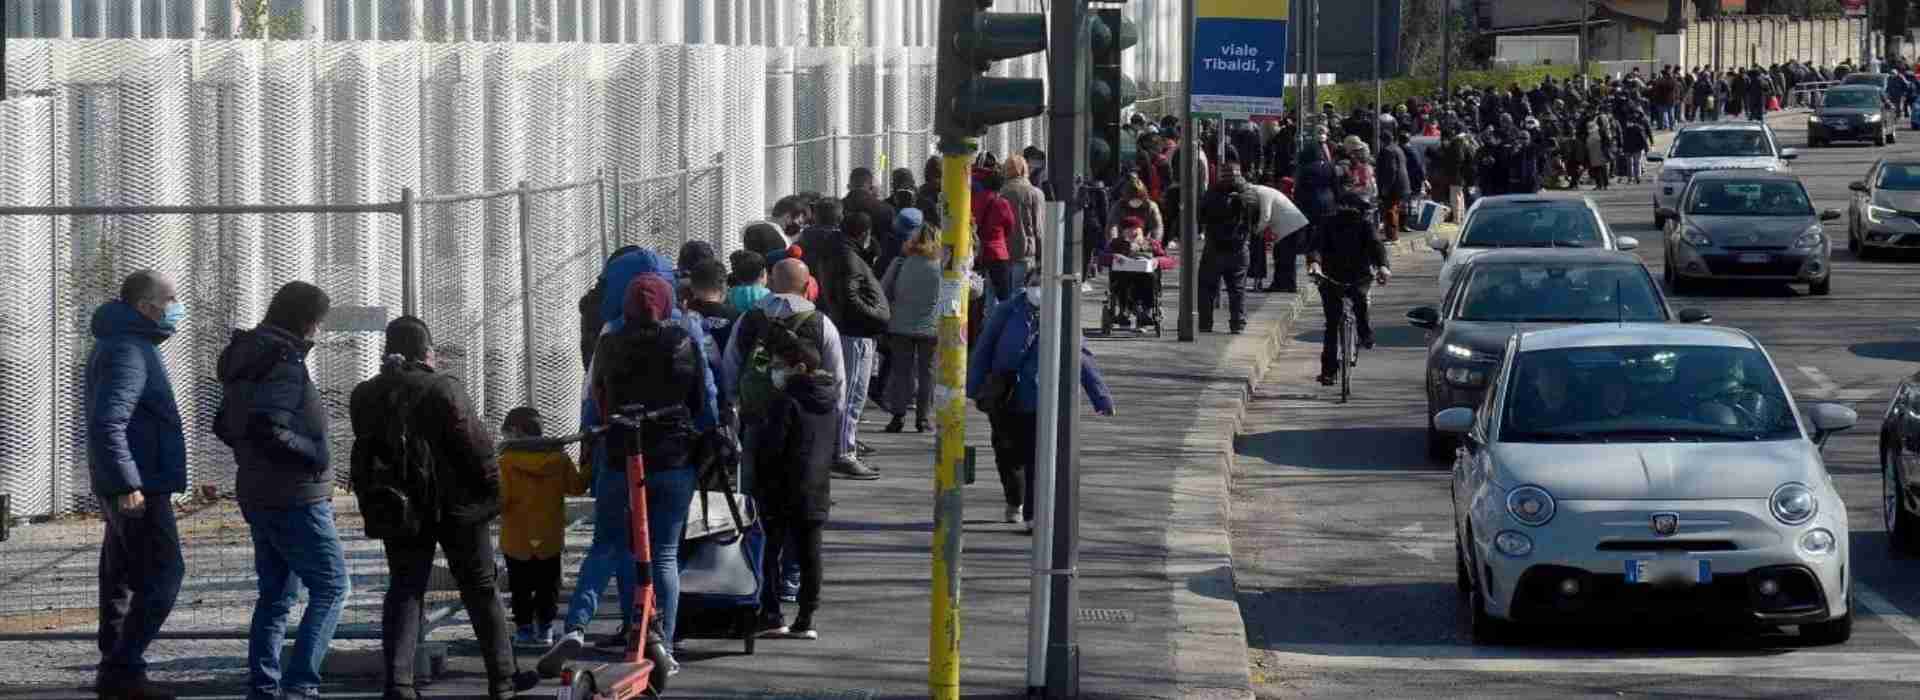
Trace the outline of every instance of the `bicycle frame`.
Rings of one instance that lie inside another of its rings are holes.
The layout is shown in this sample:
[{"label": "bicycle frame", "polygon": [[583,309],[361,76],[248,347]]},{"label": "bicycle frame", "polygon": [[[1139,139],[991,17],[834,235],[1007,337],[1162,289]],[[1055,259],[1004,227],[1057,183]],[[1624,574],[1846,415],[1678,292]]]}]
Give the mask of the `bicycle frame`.
[{"label": "bicycle frame", "polygon": [[1357,350],[1357,319],[1352,298],[1344,292],[1357,286],[1353,283],[1343,283],[1332,279],[1322,274],[1311,275],[1315,281],[1341,291],[1342,314],[1338,350],[1340,394],[1339,403],[1347,403],[1351,396],[1351,369],[1356,362]]}]

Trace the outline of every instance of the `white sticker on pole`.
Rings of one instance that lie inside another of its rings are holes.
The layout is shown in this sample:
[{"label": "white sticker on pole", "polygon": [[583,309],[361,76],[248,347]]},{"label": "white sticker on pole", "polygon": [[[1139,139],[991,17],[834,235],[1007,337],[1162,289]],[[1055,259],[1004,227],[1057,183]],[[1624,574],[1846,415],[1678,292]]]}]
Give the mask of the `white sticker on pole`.
[{"label": "white sticker on pole", "polygon": [[942,281],[939,291],[938,302],[938,308],[942,316],[959,316],[961,312],[962,295],[967,291],[968,287],[966,280],[952,280],[948,279]]}]

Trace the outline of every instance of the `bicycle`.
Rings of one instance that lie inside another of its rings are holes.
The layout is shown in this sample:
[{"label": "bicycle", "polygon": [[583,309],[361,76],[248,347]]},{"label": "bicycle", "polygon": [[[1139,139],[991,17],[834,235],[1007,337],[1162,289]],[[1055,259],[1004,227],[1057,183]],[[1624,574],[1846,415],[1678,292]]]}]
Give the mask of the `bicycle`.
[{"label": "bicycle", "polygon": [[[1351,395],[1351,369],[1357,362],[1358,341],[1357,336],[1357,317],[1354,310],[1352,298],[1343,292],[1359,285],[1355,283],[1343,283],[1319,273],[1310,273],[1310,277],[1320,284],[1331,287],[1341,292],[1342,314],[1338,344],[1340,403],[1348,402]],[[1326,294],[1324,286],[1321,293]]]}]

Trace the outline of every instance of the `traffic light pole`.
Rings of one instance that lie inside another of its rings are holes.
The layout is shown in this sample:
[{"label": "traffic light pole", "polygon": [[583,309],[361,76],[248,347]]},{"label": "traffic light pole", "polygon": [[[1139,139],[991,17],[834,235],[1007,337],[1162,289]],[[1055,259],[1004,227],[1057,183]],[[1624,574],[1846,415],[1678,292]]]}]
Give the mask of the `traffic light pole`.
[{"label": "traffic light pole", "polygon": [[[1178,337],[1181,342],[1194,342],[1196,338],[1196,313],[1199,256],[1197,250],[1197,181],[1194,164],[1198,148],[1196,141],[1198,136],[1192,109],[1192,94],[1194,67],[1191,47],[1187,47],[1185,56],[1181,57],[1183,98],[1179,107],[1183,132],[1180,139],[1181,152],[1176,177],[1181,186],[1180,289],[1179,300]],[[1195,30],[1196,0],[1184,0],[1182,15],[1182,35],[1190,42]]]},{"label": "traffic light pole", "polygon": [[931,619],[928,677],[930,696],[938,700],[958,700],[961,626],[960,607],[963,506],[960,471],[965,451],[965,390],[968,359],[966,329],[969,298],[967,278],[972,264],[971,177],[970,166],[977,141],[942,141],[942,186],[945,208],[942,237],[947,253],[943,266],[936,396],[944,397],[937,409],[936,455]]}]

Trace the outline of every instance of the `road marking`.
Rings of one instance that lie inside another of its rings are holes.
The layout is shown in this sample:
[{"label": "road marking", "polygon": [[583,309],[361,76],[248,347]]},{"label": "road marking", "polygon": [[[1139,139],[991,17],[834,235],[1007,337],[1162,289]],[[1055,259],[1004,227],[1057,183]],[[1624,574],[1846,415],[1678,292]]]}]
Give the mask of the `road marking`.
[{"label": "road marking", "polygon": [[1435,541],[1435,533],[1427,533],[1420,521],[1393,531],[1391,546],[1401,551],[1412,554],[1428,561],[1436,560],[1436,551],[1440,545]]},{"label": "road marking", "polygon": [[[1693,676],[1717,676],[1841,681],[1920,682],[1920,653],[1816,651],[1728,651],[1725,656],[1700,656],[1693,652],[1664,650],[1601,652],[1591,650],[1384,644],[1380,645],[1282,645],[1269,652],[1269,658],[1281,668],[1364,669],[1410,672],[1469,672],[1523,674],[1559,674]],[[1674,656],[1651,656],[1663,653],[1683,654]]]},{"label": "road marking", "polygon": [[1840,401],[1867,401],[1876,397],[1879,391],[1871,389],[1844,389],[1816,366],[1798,366],[1798,370],[1817,386],[1812,393],[1813,398]]},{"label": "road marking", "polygon": [[1873,612],[1876,618],[1888,625],[1916,646],[1920,646],[1920,624],[1916,623],[1910,615],[1873,590],[1856,581],[1851,586],[1851,597]]}]

